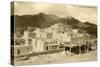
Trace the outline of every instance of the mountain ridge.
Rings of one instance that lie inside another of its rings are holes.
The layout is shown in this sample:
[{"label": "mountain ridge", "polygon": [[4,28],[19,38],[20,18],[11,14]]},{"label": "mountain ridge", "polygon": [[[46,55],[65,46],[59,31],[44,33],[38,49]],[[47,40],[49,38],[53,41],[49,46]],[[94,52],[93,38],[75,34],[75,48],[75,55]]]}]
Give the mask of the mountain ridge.
[{"label": "mountain ridge", "polygon": [[98,36],[97,35],[97,25],[89,22],[88,21],[84,22],[84,23],[77,19],[71,16],[66,17],[62,18],[61,18],[58,16],[49,14],[41,13],[37,13],[39,14],[31,15],[24,15],[20,16],[16,15],[12,15],[11,18],[13,18],[14,16],[15,26],[16,30],[18,28],[27,28],[28,26],[33,27],[41,28],[45,28],[49,27],[54,24],[59,23],[67,24],[73,27],[73,29],[79,29],[84,30],[88,33],[92,35]]}]

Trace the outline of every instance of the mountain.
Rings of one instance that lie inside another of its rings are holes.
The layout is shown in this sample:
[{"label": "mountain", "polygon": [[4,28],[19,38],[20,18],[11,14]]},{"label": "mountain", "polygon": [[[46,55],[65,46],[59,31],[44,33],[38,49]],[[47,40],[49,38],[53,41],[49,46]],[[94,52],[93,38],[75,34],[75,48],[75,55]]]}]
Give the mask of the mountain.
[{"label": "mountain", "polygon": [[36,15],[24,15],[20,16],[14,15],[16,16],[12,16],[10,17],[15,17],[14,20],[15,20],[15,24],[16,28],[25,27],[31,26],[34,27],[44,28],[50,26],[55,23],[54,21],[59,18],[60,17],[58,17],[54,15],[50,15],[42,13],[40,13]]},{"label": "mountain", "polygon": [[89,26],[83,29],[87,31],[85,32],[89,32],[88,33],[96,36],[97,38],[97,25],[87,22],[83,23],[86,25],[87,25]]},{"label": "mountain", "polygon": [[82,22],[75,18],[71,16],[66,17],[62,18],[59,17],[55,15],[46,14],[42,13],[39,13],[35,15],[24,15],[20,16],[16,15],[12,15],[11,18],[14,18],[15,24],[16,29],[23,30],[30,26],[30,27],[45,28],[49,27],[54,24],[59,23],[67,24],[71,26],[73,29],[77,29],[84,30],[88,33],[92,35],[98,36],[97,35],[97,25],[93,24],[89,22]]}]

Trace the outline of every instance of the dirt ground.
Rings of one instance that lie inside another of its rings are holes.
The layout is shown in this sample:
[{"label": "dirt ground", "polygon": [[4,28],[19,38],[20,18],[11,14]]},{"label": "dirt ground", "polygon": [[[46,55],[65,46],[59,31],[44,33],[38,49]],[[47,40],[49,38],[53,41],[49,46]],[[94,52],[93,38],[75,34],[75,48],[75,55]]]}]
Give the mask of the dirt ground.
[{"label": "dirt ground", "polygon": [[92,61],[96,61],[97,59],[97,52],[95,51],[91,51],[91,52],[82,54],[78,54],[76,55],[77,54],[66,55],[65,52],[56,53],[52,54],[41,55],[39,56],[31,57],[28,59],[27,60],[15,61],[15,65],[23,65],[36,64],[52,64],[57,63],[55,64],[60,63],[67,63],[72,62],[70,63],[75,62],[79,62]]}]

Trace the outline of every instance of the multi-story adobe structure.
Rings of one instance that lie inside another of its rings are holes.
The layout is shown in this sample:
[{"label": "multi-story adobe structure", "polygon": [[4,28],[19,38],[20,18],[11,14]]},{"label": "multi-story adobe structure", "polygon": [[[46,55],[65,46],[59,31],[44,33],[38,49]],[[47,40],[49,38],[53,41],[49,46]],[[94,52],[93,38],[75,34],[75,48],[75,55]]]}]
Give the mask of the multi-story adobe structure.
[{"label": "multi-story adobe structure", "polygon": [[[19,55],[28,54],[34,52],[42,52],[46,51],[55,50],[61,49],[62,44],[66,51],[68,51],[73,52],[74,50],[74,53],[78,51],[78,52],[83,49],[87,48],[87,44],[86,43],[90,41],[92,39],[86,39],[90,37],[86,35],[90,35],[88,34],[80,32],[82,33],[80,33],[78,29],[73,29],[69,27],[71,26],[66,26],[66,30],[63,25],[64,24],[59,23],[57,24],[55,24],[50,27],[44,29],[36,28],[36,30],[32,31],[26,30],[25,32],[24,30],[24,35],[20,38],[14,38],[19,40],[16,41],[20,40],[18,41],[21,41],[20,45],[16,45],[16,44],[15,42],[16,47],[15,45],[15,55]],[[85,37],[86,36],[88,37]],[[85,48],[84,46],[85,45]]]}]

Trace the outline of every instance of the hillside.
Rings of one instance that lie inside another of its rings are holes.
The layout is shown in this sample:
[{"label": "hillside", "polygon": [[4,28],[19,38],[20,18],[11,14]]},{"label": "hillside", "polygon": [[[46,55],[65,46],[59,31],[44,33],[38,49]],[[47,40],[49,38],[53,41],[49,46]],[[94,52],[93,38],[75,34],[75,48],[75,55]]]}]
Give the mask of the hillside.
[{"label": "hillside", "polygon": [[15,28],[21,30],[21,31],[26,29],[28,26],[33,27],[41,28],[45,28],[49,27],[54,24],[59,23],[67,24],[71,26],[72,26],[73,29],[80,29],[84,30],[88,33],[92,35],[98,36],[97,35],[97,25],[93,24],[89,22],[84,22],[84,23],[78,20],[79,19],[75,19],[75,18],[70,16],[63,18],[58,17],[58,16],[41,13],[37,13],[39,14],[31,15],[24,15],[20,16],[16,15],[11,16],[12,19],[14,16],[15,20],[14,18],[15,24]]}]

